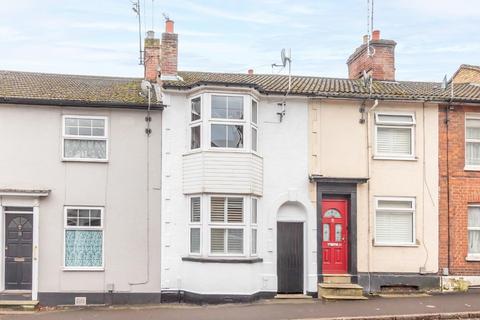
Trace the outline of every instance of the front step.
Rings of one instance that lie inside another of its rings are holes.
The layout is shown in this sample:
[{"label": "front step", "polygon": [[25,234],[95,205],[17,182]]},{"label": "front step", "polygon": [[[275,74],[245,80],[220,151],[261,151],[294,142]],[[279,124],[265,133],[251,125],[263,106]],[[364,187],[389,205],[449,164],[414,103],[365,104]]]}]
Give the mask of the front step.
[{"label": "front step", "polygon": [[3,310],[12,311],[34,311],[36,308],[39,302],[35,300],[0,300],[0,311],[5,311]]},{"label": "front step", "polygon": [[323,283],[337,283],[346,284],[351,283],[351,275],[349,274],[323,274]]},{"label": "front step", "polygon": [[318,286],[318,294],[320,298],[331,300],[340,300],[338,299],[347,300],[354,300],[367,299],[363,295],[363,287],[357,284],[347,283],[319,283]]},{"label": "front step", "polygon": [[273,298],[278,299],[312,299],[312,297],[308,295],[300,294],[278,294]]}]

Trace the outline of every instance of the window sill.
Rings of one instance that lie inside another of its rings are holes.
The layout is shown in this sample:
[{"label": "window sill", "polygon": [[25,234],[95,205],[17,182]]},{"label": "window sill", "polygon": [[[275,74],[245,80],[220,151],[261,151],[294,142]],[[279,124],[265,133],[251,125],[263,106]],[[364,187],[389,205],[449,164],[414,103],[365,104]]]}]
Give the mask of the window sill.
[{"label": "window sill", "polygon": [[372,158],[375,160],[385,160],[402,161],[417,161],[418,159],[418,158],[414,156],[408,157],[402,157],[384,156],[373,156]]},{"label": "window sill", "polygon": [[396,244],[378,243],[374,243],[373,246],[376,247],[407,247],[415,248],[419,247],[419,244]]},{"label": "window sill", "polygon": [[250,264],[259,263],[263,262],[263,259],[258,257],[254,258],[214,258],[208,257],[210,258],[200,257],[182,257],[182,261],[196,262],[203,263],[220,263],[241,264]]},{"label": "window sill", "polygon": [[62,158],[62,162],[81,162],[98,163],[107,163],[110,161],[107,159],[76,159]]},{"label": "window sill", "polygon": [[69,267],[64,267],[63,266],[62,271],[67,272],[104,272],[105,270],[103,267],[93,268]]},{"label": "window sill", "polygon": [[464,171],[480,171],[480,166],[465,166],[464,169]]},{"label": "window sill", "polygon": [[480,255],[466,255],[468,256],[464,259],[467,261],[472,262],[480,262]]}]

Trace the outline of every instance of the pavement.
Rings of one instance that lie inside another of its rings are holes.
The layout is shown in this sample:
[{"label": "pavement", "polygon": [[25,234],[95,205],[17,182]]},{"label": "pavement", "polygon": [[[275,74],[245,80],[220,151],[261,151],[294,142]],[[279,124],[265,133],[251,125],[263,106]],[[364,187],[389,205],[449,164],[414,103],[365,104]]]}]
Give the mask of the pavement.
[{"label": "pavement", "polygon": [[412,320],[417,319],[475,319],[480,318],[480,292],[446,294],[438,294],[429,296],[401,297],[388,298],[374,297],[368,300],[354,301],[337,301],[327,302],[315,299],[303,300],[264,300],[249,304],[231,304],[200,306],[181,304],[170,304],[139,306],[126,306],[75,308],[61,309],[49,311],[41,311],[30,314],[18,314],[0,315],[0,320],[123,320],[184,320],[188,319],[203,320],[218,320],[222,319],[237,320],[245,319],[256,320],[295,319],[312,319],[337,318],[348,319],[354,317],[361,320],[366,318],[391,320],[398,319]]}]

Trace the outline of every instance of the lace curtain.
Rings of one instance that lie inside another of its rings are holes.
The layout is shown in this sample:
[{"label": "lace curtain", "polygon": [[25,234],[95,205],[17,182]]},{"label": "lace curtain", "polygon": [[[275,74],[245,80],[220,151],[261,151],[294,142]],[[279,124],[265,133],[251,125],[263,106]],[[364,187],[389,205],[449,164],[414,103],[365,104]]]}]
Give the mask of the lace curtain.
[{"label": "lace curtain", "polygon": [[[480,254],[480,231],[478,228],[480,228],[480,207],[470,207],[468,210],[468,229],[469,227],[468,236],[468,253],[473,254]],[[476,230],[469,229],[471,228],[477,228]]]},{"label": "lace curtain", "polygon": [[85,140],[69,139],[65,139],[64,144],[64,158],[89,159],[106,159],[106,140]]},{"label": "lace curtain", "polygon": [[103,240],[103,231],[99,230],[65,230],[65,267],[102,267],[102,260],[103,252],[102,254]]}]

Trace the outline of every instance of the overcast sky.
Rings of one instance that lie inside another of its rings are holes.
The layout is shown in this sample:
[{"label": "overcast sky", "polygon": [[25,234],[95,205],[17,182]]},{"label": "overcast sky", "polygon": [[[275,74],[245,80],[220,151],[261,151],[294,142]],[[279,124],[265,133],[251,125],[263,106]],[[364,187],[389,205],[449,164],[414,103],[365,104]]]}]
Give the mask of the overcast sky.
[{"label": "overcast sky", "polygon": [[[272,73],[271,64],[279,61],[279,53],[282,47],[291,47],[294,74],[339,77],[347,77],[346,59],[361,42],[362,35],[366,33],[366,0],[154,0],[154,29],[158,34],[163,31],[162,12],[166,12],[176,23],[176,30],[179,34],[179,66],[181,70],[192,70],[230,72],[243,72],[252,67],[256,73]],[[0,7],[0,69],[61,73],[129,76],[143,76],[143,68],[138,65],[138,34],[137,21],[129,0],[3,0]],[[376,0],[375,4],[374,27],[381,30],[383,38],[397,41],[396,56],[397,80],[441,81],[445,74],[451,75],[461,63],[480,65],[480,0]],[[141,0],[147,10],[146,28],[151,29],[152,0]]]}]

